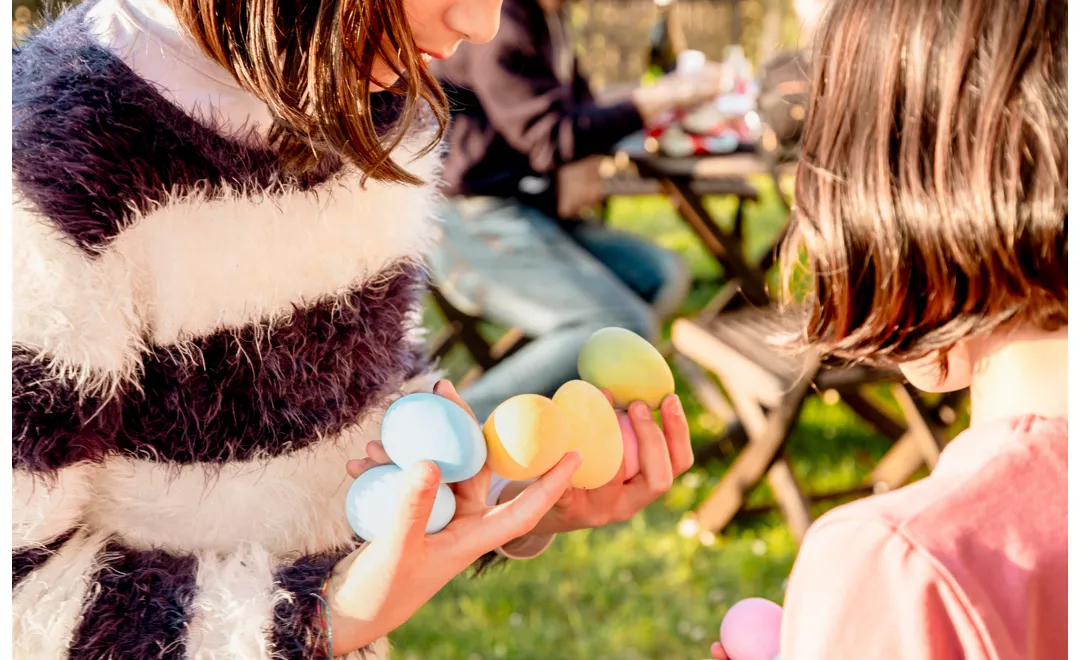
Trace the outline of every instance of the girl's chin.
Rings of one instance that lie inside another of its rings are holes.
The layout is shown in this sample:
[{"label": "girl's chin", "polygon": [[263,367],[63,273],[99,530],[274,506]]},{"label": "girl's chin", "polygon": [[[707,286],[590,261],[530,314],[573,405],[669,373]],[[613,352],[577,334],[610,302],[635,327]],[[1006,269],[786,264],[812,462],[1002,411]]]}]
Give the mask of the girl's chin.
[{"label": "girl's chin", "polygon": [[[395,86],[400,78],[387,66],[380,64],[373,68],[371,88],[375,92],[384,91]],[[421,61],[425,67],[431,64],[434,58],[430,55],[426,53],[421,53]]]}]

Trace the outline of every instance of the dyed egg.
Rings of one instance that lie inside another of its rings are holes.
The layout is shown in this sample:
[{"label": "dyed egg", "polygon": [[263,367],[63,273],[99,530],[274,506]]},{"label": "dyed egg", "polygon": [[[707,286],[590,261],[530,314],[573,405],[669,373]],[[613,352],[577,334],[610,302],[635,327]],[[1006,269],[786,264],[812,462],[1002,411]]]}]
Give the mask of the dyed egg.
[{"label": "dyed egg", "polygon": [[774,660],[779,652],[782,612],[782,608],[777,604],[763,598],[752,598],[740,601],[732,606],[722,621],[720,629],[720,642],[732,660]]},{"label": "dyed egg", "polygon": [[532,394],[523,394],[511,398],[499,405],[487,420],[483,430],[488,450],[487,461],[494,473],[511,480],[527,480],[537,478],[551,469],[570,449],[571,428],[568,417],[555,403],[543,396]]},{"label": "dyed egg", "polygon": [[582,458],[581,465],[574,475],[571,482],[574,487],[589,489],[602,487],[615,478],[623,461],[623,441],[619,423],[613,408],[602,392],[590,384],[578,379],[566,383],[557,391],[552,400],[566,415],[570,424],[570,449],[579,451]]},{"label": "dyed egg", "polygon": [[454,402],[438,395],[426,393],[417,393],[404,396],[390,405],[382,421],[381,439],[386,452],[392,462],[407,471],[416,462],[428,460],[439,466],[442,483],[454,483],[472,478],[482,469],[487,457],[487,449],[480,426],[467,411]]},{"label": "dyed egg", "polygon": [[624,445],[623,450],[624,472],[624,481],[628,481],[634,477],[640,472],[639,449],[639,442],[629,416],[625,413],[618,413],[617,417],[621,432]]},{"label": "dyed egg", "polygon": [[[407,473],[396,465],[382,465],[370,469],[359,476],[350,487],[346,499],[346,513],[350,526],[359,537],[367,541],[373,541],[391,530],[400,514],[400,506],[406,487]],[[434,534],[443,529],[452,519],[456,510],[456,500],[448,485],[439,484],[432,511],[425,530],[427,534]]]},{"label": "dyed egg", "polygon": [[657,409],[664,398],[675,391],[673,374],[665,359],[649,342],[632,332],[622,328],[612,327],[599,330],[590,337],[579,353],[578,370],[581,378],[599,388],[608,390],[612,395],[616,406],[623,409],[636,400],[643,401],[653,409]]}]

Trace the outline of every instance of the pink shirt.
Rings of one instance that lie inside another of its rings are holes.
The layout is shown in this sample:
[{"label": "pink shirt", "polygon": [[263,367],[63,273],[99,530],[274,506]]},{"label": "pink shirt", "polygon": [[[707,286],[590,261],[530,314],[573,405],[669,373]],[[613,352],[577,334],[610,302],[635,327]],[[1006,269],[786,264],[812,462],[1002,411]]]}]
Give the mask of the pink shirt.
[{"label": "pink shirt", "polygon": [[858,501],[831,511],[813,525],[797,558],[785,598],[781,653],[784,659],[890,660],[987,659],[1003,660],[1067,658],[1067,418],[1050,419],[1027,417],[991,423],[967,430],[948,445],[931,476],[903,489]]}]

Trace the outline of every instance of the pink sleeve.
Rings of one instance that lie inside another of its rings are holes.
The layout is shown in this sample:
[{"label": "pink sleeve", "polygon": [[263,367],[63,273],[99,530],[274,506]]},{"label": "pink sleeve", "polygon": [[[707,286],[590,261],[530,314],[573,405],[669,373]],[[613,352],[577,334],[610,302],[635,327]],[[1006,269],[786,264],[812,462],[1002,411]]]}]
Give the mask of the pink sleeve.
[{"label": "pink sleeve", "polygon": [[797,558],[785,597],[780,657],[807,660],[851,658],[943,660],[965,658],[972,660],[986,657],[983,644],[956,592],[930,556],[912,545],[904,536],[878,519],[825,518],[810,529]]}]

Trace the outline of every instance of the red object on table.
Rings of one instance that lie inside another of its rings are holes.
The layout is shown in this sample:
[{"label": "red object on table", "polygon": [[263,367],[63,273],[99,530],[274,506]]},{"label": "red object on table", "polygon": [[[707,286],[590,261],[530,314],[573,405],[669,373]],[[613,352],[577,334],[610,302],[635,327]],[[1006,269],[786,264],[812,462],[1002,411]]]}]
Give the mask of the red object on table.
[{"label": "red object on table", "polygon": [[753,140],[754,128],[744,115],[728,115],[718,112],[710,112],[706,109],[690,113],[684,111],[670,112],[645,130],[647,144],[652,143],[652,150],[676,157],[729,154],[737,150],[739,146]]}]

